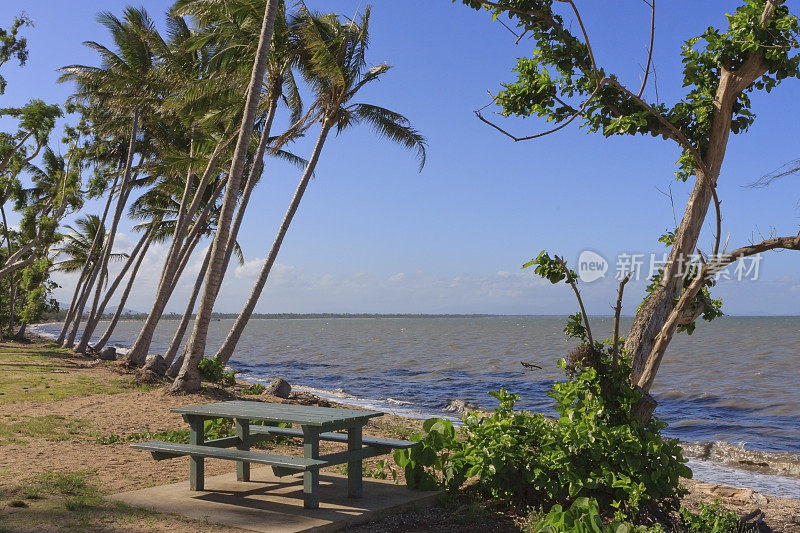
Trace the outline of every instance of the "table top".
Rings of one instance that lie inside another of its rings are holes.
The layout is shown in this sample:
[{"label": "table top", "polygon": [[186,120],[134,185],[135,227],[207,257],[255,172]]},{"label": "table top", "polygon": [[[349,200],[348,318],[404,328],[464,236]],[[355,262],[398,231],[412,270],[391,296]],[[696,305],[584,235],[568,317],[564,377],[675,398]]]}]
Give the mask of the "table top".
[{"label": "table top", "polygon": [[185,415],[193,415],[209,417],[234,418],[239,418],[271,422],[285,422],[309,426],[346,426],[364,424],[370,418],[384,415],[376,411],[346,409],[286,404],[267,403],[255,401],[226,401],[224,402],[212,403],[172,409],[171,411]]}]

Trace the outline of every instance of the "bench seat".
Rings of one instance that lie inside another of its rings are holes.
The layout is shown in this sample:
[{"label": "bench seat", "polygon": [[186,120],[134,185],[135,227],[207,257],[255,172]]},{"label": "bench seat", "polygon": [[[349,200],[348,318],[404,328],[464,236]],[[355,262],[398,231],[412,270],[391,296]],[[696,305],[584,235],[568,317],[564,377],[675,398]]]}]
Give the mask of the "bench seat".
[{"label": "bench seat", "polygon": [[[376,448],[403,449],[411,448],[419,443],[416,442],[403,440],[367,437],[362,437],[362,443],[367,446],[371,446]],[[302,429],[268,426],[250,425],[250,434],[296,437],[302,438],[303,434]],[[318,434],[320,440],[340,442],[347,443],[348,437],[346,433],[327,432]]]},{"label": "bench seat", "polygon": [[250,451],[222,448],[207,446],[157,441],[148,441],[132,444],[132,448],[141,450],[150,451],[154,459],[159,460],[183,456],[189,456],[199,458],[214,458],[269,465],[283,469],[298,471],[316,470],[329,463],[323,460],[282,456]]}]

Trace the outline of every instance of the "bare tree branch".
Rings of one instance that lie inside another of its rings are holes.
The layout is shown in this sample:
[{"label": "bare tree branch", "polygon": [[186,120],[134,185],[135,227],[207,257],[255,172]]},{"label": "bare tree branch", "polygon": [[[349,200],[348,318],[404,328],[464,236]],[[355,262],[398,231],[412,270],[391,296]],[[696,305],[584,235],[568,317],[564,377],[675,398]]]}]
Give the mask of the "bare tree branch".
[{"label": "bare tree branch", "polygon": [[655,4],[656,0],[651,0],[651,4],[646,1],[644,2],[651,7],[651,24],[650,39],[648,51],[648,57],[645,69],[645,72],[641,87],[636,96],[641,97],[646,86],[651,65],[654,46],[655,22],[655,15],[656,11]]},{"label": "bare tree branch", "polygon": [[618,290],[618,295],[615,310],[613,333],[613,353],[612,357],[614,370],[618,368],[619,342],[619,325],[622,306],[622,302],[624,287],[631,278],[633,272],[629,272],[620,282]]},{"label": "bare tree branch", "polygon": [[556,262],[557,260],[564,270],[566,275],[566,282],[570,285],[574,292],[578,301],[585,326],[589,345],[594,350],[594,344],[590,326],[587,312],[586,312],[582,298],[576,284],[575,284],[574,280],[570,274],[570,271],[565,261],[560,256],[555,256]]}]

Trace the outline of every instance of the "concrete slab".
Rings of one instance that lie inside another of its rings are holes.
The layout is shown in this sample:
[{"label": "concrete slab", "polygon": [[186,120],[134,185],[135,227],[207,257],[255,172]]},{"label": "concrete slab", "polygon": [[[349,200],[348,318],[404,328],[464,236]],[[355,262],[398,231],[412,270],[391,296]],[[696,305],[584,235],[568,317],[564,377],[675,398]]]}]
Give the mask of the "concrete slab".
[{"label": "concrete slab", "polygon": [[275,533],[332,532],[379,518],[404,508],[432,505],[438,493],[412,491],[391,481],[364,479],[364,497],[360,499],[347,498],[347,477],[324,473],[320,477],[320,509],[308,510],[303,507],[302,474],[277,478],[269,467],[252,470],[250,483],[237,481],[235,473],[205,478],[205,491],[197,492],[189,491],[189,481],[127,492],[110,496],[111,500],[166,513],[176,513],[186,517],[250,531]]}]

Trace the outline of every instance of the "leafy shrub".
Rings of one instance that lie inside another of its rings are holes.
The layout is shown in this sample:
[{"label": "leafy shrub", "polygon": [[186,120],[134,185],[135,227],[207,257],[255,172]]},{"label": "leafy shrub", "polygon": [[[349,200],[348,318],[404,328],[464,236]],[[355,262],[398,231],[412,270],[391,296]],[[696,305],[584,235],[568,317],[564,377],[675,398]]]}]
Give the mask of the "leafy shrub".
[{"label": "leafy shrub", "polygon": [[456,488],[462,484],[464,480],[463,476],[456,469],[456,465],[450,461],[451,450],[458,449],[459,445],[452,422],[445,419],[433,418],[425,421],[423,425],[424,433],[416,433],[410,436],[409,440],[418,442],[419,445],[406,449],[399,449],[394,451],[394,459],[397,465],[404,470],[407,485],[412,489],[427,490],[436,489],[440,483],[440,476],[446,486]]},{"label": "leafy shrub", "polygon": [[244,395],[259,395],[263,393],[266,389],[265,385],[257,383],[244,388],[240,392]]},{"label": "leafy shrub", "polygon": [[666,440],[659,433],[666,425],[654,418],[643,424],[631,414],[641,395],[628,384],[629,365],[623,353],[615,366],[608,349],[597,347],[590,357],[575,357],[569,362],[563,358],[558,364],[572,376],[567,381],[554,384],[549,394],[555,401],[559,418],[551,421],[540,414],[513,410],[519,396],[503,390],[491,394],[500,404],[491,414],[469,413],[464,418],[463,441],[459,441],[440,418],[430,420],[422,427],[428,434],[411,436],[422,445],[395,454],[395,461],[405,469],[409,487],[425,488],[441,480],[445,486],[458,487],[465,478],[477,477],[477,489],[490,496],[523,503],[566,504],[582,497],[593,498],[604,509],[611,509],[618,519],[638,514],[643,503],[667,509],[677,508],[678,497],[685,492],[678,478],[691,476],[676,440]]},{"label": "leafy shrub", "polygon": [[365,476],[377,479],[386,479],[390,474],[397,484],[397,472],[391,464],[390,465],[386,459],[382,459],[377,462],[373,468],[365,472]]},{"label": "leafy shrub", "polygon": [[695,514],[685,507],[680,508],[679,513],[687,531],[694,533],[732,533],[751,530],[756,531],[755,526],[748,526],[744,524],[740,524],[737,516],[735,512],[724,509],[718,501],[710,505],[699,502],[698,506],[699,512]]},{"label": "leafy shrub", "polygon": [[235,377],[236,371],[232,369],[226,369],[224,361],[216,357],[204,357],[198,364],[198,370],[201,377],[204,381],[230,386],[235,384]]},{"label": "leafy shrub", "polygon": [[558,504],[554,505],[546,515],[539,520],[529,529],[530,533],[559,533],[568,531],[574,533],[664,533],[664,529],[659,525],[649,527],[632,525],[626,522],[614,522],[604,525],[597,501],[586,497],[582,497],[575,500],[569,508],[565,510]]},{"label": "leafy shrub", "polygon": [[514,406],[520,396],[503,390],[488,393],[499,401],[499,406],[489,415],[477,412],[470,412],[465,416],[463,431],[466,440],[453,457],[455,469],[463,472],[462,477],[478,477],[478,483],[483,492],[497,498],[510,499],[528,499],[536,489],[536,479],[541,472],[540,444],[553,425],[542,415],[523,411],[514,411]]}]

